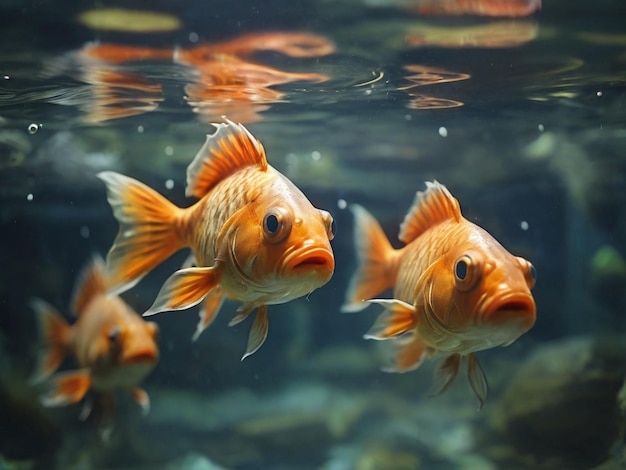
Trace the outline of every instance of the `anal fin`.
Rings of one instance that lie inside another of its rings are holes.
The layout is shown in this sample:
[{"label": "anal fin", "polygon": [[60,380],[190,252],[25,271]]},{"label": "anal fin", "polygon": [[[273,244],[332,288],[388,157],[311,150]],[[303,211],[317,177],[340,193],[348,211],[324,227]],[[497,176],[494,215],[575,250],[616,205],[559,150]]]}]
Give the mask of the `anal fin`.
[{"label": "anal fin", "polygon": [[150,399],[148,394],[143,388],[137,387],[131,391],[131,395],[135,402],[136,402],[140,405],[143,415],[148,415],[150,408]]}]

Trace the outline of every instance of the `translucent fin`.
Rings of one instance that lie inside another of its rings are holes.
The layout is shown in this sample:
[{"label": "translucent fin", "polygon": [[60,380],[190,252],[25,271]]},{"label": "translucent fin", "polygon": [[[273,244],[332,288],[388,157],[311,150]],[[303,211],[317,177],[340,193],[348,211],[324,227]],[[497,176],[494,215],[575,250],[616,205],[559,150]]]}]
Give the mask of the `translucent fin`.
[{"label": "translucent fin", "polygon": [[263,146],[244,126],[227,120],[227,124],[219,123],[212,124],[217,128],[215,133],[207,136],[205,143],[198,152],[187,170],[187,180],[186,195],[200,198],[209,192],[212,187],[228,176],[239,170],[248,166],[258,165],[261,171],[266,171],[268,167]]},{"label": "translucent fin", "polygon": [[468,377],[470,385],[479,402],[478,410],[482,409],[488,394],[488,384],[486,376],[475,354],[471,353],[468,357]]},{"label": "translucent fin", "polygon": [[104,261],[99,255],[94,255],[92,260],[81,272],[72,297],[72,311],[74,315],[78,316],[85,311],[88,304],[97,296],[106,294],[107,286]]},{"label": "translucent fin", "polygon": [[393,339],[391,341],[395,350],[393,365],[382,369],[387,372],[394,372],[403,373],[417,369],[426,359],[434,355],[435,350],[424,343],[417,333],[413,333],[401,338]]},{"label": "translucent fin", "polygon": [[365,339],[384,340],[392,338],[415,329],[417,325],[417,317],[415,308],[411,305],[400,300],[394,299],[372,299],[367,302],[381,304],[385,306],[386,310],[380,315],[374,324],[364,336]]},{"label": "translucent fin", "polygon": [[263,305],[258,308],[256,316],[250,331],[246,351],[241,360],[243,360],[257,351],[262,345],[267,337],[268,329],[268,321],[267,306]]},{"label": "translucent fin", "polygon": [[454,381],[458,373],[460,367],[461,357],[459,354],[451,354],[439,364],[435,370],[435,375],[433,384],[429,393],[429,396],[436,396],[446,391]]},{"label": "translucent fin", "polygon": [[39,355],[36,368],[31,378],[31,383],[38,383],[49,377],[59,366],[67,354],[67,340],[70,329],[71,328],[60,313],[52,306],[41,299],[33,298],[29,303],[37,315],[44,343],[44,345]]},{"label": "translucent fin", "polygon": [[428,229],[446,220],[451,220],[460,221],[462,217],[458,201],[447,189],[444,185],[436,182],[426,182],[427,188],[425,192],[418,191],[413,203],[400,227],[399,239],[406,244],[411,242]]},{"label": "translucent fin", "polygon": [[229,322],[228,326],[235,326],[243,321],[253,312],[256,307],[254,304],[247,304],[240,306],[237,310],[237,314]]},{"label": "translucent fin", "polygon": [[148,394],[143,388],[137,387],[131,391],[131,395],[135,402],[136,402],[140,405],[143,415],[148,415],[150,408],[150,399]]},{"label": "translucent fin", "polygon": [[44,406],[49,407],[63,406],[78,402],[85,396],[91,385],[91,378],[88,370],[75,371],[59,373],[52,377],[52,388],[50,392],[41,397],[41,402]]},{"label": "translucent fin", "polygon": [[396,267],[397,251],[393,249],[381,227],[371,214],[359,205],[351,205],[350,208],[355,217],[354,240],[358,265],[357,270],[350,281],[345,302],[341,309],[344,312],[355,312],[366,308],[369,304],[362,302],[373,297],[393,286],[396,276]]},{"label": "translucent fin", "polygon": [[204,330],[213,322],[219,311],[224,301],[223,293],[221,287],[217,286],[211,290],[204,299],[203,304],[200,310],[200,319],[195,332],[192,337],[192,341],[196,341]]},{"label": "translucent fin", "polygon": [[116,295],[130,288],[155,267],[184,246],[182,237],[184,209],[178,208],[158,193],[147,186],[133,179],[111,171],[105,171],[97,175],[107,186],[108,200],[119,223],[119,231],[112,247],[107,256],[108,291]]},{"label": "translucent fin", "polygon": [[219,277],[214,267],[196,267],[179,270],[170,276],[163,285],[150,309],[143,314],[143,316],[150,316],[165,311],[186,309],[198,304],[202,301],[209,291],[218,285]]}]

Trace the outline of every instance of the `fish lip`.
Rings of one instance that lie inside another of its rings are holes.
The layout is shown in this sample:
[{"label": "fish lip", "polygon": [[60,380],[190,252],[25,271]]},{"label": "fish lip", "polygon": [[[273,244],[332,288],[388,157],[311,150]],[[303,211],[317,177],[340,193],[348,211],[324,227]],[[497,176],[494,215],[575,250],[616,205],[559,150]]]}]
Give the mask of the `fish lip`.
[{"label": "fish lip", "polygon": [[312,270],[320,272],[321,271],[325,271],[331,274],[334,270],[334,257],[331,251],[325,248],[316,247],[312,248],[308,247],[289,254],[285,261],[285,271],[290,272],[308,271]]},{"label": "fish lip", "polygon": [[487,321],[501,323],[516,318],[520,320],[525,320],[524,323],[529,323],[528,328],[534,324],[536,312],[536,305],[533,297],[530,293],[510,292],[499,296],[483,308],[483,316]]},{"label": "fish lip", "polygon": [[126,364],[150,364],[155,362],[158,358],[158,353],[152,350],[147,349],[130,354],[124,356],[123,361]]}]

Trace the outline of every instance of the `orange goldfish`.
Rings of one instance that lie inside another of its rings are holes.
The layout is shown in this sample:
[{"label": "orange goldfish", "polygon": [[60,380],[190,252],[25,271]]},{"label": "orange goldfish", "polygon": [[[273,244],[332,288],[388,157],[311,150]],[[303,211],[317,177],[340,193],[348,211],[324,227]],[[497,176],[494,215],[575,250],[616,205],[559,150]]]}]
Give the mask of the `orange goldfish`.
[{"label": "orange goldfish", "polygon": [[128,390],[146,413],[149,409],[149,396],[138,384],[154,369],[159,356],[157,343],[158,327],[155,323],[145,321],[119,297],[108,295],[103,261],[97,256],[81,273],[73,298],[73,312],[78,319],[70,326],[53,306],[40,299],[32,299],[31,304],[39,318],[46,345],[33,380],[38,381],[46,379],[56,370],[67,355],[75,356],[80,370],[60,373],[52,377],[53,389],[41,398],[44,406],[61,406],[80,401],[90,388],[109,403],[116,389]]},{"label": "orange goldfish", "polygon": [[468,379],[481,408],[488,394],[487,380],[475,354],[479,350],[509,345],[532,327],[536,317],[535,303],[530,291],[535,283],[535,270],[531,263],[510,253],[487,232],[463,217],[458,202],[442,184],[426,183],[427,191],[417,193],[414,203],[400,227],[399,239],[406,244],[403,248],[393,249],[377,221],[363,208],[357,205],[350,206],[356,218],[355,235],[359,264],[348,291],[343,311],[359,311],[368,305],[362,301],[393,287],[393,299],[373,299],[368,302],[383,304],[386,308],[366,335],[366,339],[391,340],[396,354],[392,371],[401,372],[413,370],[438,351],[449,355],[436,369],[432,395],[444,392],[453,382],[460,368],[462,356],[468,356]]},{"label": "orange goldfish", "polygon": [[242,359],[255,352],[264,342],[268,329],[267,305],[284,303],[307,294],[326,283],[334,272],[334,258],[330,243],[333,236],[333,219],[328,212],[315,208],[293,183],[267,163],[263,146],[244,126],[230,122],[215,124],[216,132],[209,136],[188,168],[186,195],[199,198],[198,202],[188,208],[178,208],[150,188],[131,178],[112,172],[104,172],[97,175],[106,183],[109,202],[120,225],[119,233],[108,255],[108,266],[113,292],[120,292],[130,288],[152,269],[174,253],[185,247],[191,248],[197,266],[181,269],[168,278],[151,307],[144,315],[152,315],[163,311],[187,309],[205,300],[193,340],[211,323],[225,298],[244,302],[230,324],[237,324],[258,308],[249,336],[246,352]]}]

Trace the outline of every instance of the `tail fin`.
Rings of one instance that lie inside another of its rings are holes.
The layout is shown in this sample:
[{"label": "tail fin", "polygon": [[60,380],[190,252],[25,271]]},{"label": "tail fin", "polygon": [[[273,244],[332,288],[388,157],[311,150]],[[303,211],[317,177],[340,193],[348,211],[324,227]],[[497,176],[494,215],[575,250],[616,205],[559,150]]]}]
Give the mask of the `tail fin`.
[{"label": "tail fin", "polygon": [[149,187],[133,179],[111,171],[105,171],[97,175],[107,186],[108,200],[119,223],[119,231],[114,243],[107,256],[109,293],[118,294],[131,288],[147,273],[184,246],[184,242],[180,231],[183,209],[177,207]]},{"label": "tail fin", "polygon": [[37,314],[41,330],[45,345],[39,356],[37,365],[31,380],[34,383],[38,383],[49,377],[59,366],[67,354],[67,344],[70,327],[61,314],[52,306],[46,302],[40,299],[35,298],[30,301],[30,305]]},{"label": "tail fin", "polygon": [[350,282],[345,302],[342,308],[342,312],[355,312],[363,309],[369,305],[361,301],[369,299],[392,287],[395,281],[396,274],[395,270],[397,255],[377,221],[362,207],[358,205],[351,205],[350,208],[355,217],[354,239],[357,252],[358,267]]}]

